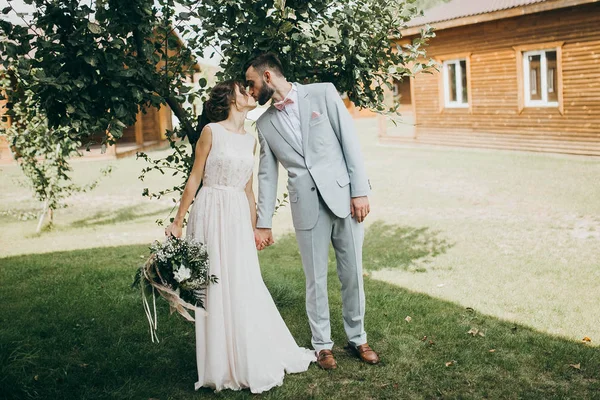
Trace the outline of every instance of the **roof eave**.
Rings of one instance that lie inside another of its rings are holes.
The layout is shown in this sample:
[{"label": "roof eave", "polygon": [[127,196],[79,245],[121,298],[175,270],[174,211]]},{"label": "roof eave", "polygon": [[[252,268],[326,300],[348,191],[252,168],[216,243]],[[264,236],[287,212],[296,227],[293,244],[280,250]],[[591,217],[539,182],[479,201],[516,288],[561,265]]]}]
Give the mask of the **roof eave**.
[{"label": "roof eave", "polygon": [[600,0],[556,0],[533,4],[482,14],[462,17],[446,21],[426,23],[401,30],[402,37],[418,35],[422,29],[429,25],[434,27],[435,31],[487,22],[502,19],[515,17],[563,8],[592,3],[600,2]]}]

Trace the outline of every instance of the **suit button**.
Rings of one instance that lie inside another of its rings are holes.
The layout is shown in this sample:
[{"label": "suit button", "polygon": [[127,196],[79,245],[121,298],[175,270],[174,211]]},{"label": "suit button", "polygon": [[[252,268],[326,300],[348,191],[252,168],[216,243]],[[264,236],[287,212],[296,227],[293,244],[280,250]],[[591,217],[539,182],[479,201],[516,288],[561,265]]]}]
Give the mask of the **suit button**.
[{"label": "suit button", "polygon": [[315,191],[316,190],[314,186],[313,188],[312,186],[311,191]]}]

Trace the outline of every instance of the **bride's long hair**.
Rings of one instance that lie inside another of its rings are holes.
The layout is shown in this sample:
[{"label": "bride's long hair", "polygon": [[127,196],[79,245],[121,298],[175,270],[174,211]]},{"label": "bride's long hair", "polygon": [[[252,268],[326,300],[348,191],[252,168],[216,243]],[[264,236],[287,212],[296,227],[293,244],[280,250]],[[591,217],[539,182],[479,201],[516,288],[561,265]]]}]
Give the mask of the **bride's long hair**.
[{"label": "bride's long hair", "polygon": [[211,123],[226,120],[229,116],[231,105],[235,103],[236,95],[235,88],[237,86],[242,94],[246,94],[244,83],[238,80],[231,79],[216,84],[210,91],[208,100],[204,101],[202,113],[198,119],[195,137],[190,142],[193,149],[205,126]]}]

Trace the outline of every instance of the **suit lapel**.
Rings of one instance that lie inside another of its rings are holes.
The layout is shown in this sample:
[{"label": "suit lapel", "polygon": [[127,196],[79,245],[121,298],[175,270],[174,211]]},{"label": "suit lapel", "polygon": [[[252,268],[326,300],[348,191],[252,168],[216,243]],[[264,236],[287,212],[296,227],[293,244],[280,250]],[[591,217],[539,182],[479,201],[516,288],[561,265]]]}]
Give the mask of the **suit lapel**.
[{"label": "suit lapel", "polygon": [[299,154],[303,156],[302,148],[298,147],[296,142],[290,135],[290,133],[285,130],[280,121],[277,115],[277,110],[272,105],[267,111],[269,114],[269,119],[271,123],[282,138]]},{"label": "suit lapel", "polygon": [[298,103],[299,110],[299,114],[301,125],[302,140],[303,154],[306,154],[306,150],[308,141],[309,132],[310,110],[310,101],[308,95],[308,93],[303,85],[297,83],[298,97],[299,105]]}]

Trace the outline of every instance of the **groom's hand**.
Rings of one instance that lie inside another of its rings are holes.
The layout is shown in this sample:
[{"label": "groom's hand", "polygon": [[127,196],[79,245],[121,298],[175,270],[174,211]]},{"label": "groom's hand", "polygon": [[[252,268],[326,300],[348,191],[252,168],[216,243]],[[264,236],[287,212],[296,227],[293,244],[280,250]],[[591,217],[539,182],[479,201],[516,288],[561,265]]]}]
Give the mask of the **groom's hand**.
[{"label": "groom's hand", "polygon": [[370,208],[369,201],[367,196],[357,197],[351,198],[351,213],[352,217],[356,219],[358,223],[362,223],[370,212]]}]

